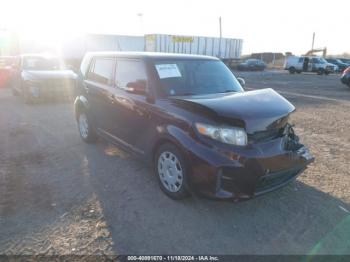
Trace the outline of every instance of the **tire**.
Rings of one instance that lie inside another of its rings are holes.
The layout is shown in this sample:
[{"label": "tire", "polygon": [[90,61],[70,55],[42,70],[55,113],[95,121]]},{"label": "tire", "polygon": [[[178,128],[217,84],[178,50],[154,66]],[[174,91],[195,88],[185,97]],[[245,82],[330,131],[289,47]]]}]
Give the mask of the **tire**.
[{"label": "tire", "polygon": [[324,75],[329,75],[331,73],[328,71],[323,72],[326,74]]},{"label": "tire", "polygon": [[301,74],[303,72],[299,70],[295,72],[298,74]]},{"label": "tire", "polygon": [[318,70],[317,68],[317,74],[319,75],[323,75],[324,71],[324,69],[323,68],[319,68]]},{"label": "tire", "polygon": [[92,124],[92,122],[89,117],[86,111],[82,111],[78,113],[77,120],[78,128],[80,136],[84,142],[88,143],[92,143],[96,142],[97,138],[94,127]]},{"label": "tire", "polygon": [[296,70],[294,67],[290,67],[289,70],[290,75],[291,74],[295,74]]},{"label": "tire", "polygon": [[165,143],[160,146],[157,150],[154,157],[154,169],[161,189],[166,195],[172,199],[177,200],[183,199],[189,196],[188,186],[187,179],[188,171],[187,164],[183,155],[177,147],[169,143]]}]

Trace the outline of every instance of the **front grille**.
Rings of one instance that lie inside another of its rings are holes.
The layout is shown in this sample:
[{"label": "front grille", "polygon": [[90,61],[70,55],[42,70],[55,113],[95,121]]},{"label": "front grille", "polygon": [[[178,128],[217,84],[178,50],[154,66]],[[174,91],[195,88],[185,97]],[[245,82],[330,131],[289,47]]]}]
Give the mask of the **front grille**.
[{"label": "front grille", "polygon": [[49,79],[47,80],[43,80],[40,84],[40,97],[54,98],[65,97],[71,97],[74,95],[75,89],[75,80],[73,79]]},{"label": "front grille", "polygon": [[256,142],[260,142],[267,141],[280,137],[282,137],[284,132],[285,128],[281,128],[277,129],[274,129],[266,131],[262,131],[256,132],[247,136],[250,141]]},{"label": "front grille", "polygon": [[48,79],[43,82],[43,85],[47,88],[61,88],[70,87],[74,85],[74,80],[72,79]]}]

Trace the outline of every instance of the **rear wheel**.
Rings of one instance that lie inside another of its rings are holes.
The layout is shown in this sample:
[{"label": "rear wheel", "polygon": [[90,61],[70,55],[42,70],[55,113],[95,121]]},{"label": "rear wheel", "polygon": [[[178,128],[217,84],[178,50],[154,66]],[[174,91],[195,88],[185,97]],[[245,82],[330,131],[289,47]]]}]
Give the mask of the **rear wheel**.
[{"label": "rear wheel", "polygon": [[82,111],[84,112],[80,112],[77,119],[78,125],[79,133],[82,139],[87,143],[92,143],[96,141],[97,137],[93,126],[86,112]]},{"label": "rear wheel", "polygon": [[296,70],[294,67],[290,67],[289,70],[290,75],[291,74],[295,74]]},{"label": "rear wheel", "polygon": [[187,188],[187,166],[184,158],[181,152],[173,144],[167,143],[159,147],[154,158],[155,164],[154,162],[155,172],[160,186],[163,192],[168,196],[173,199],[177,200],[185,198],[189,196]]},{"label": "rear wheel", "polygon": [[319,68],[317,71],[318,76],[319,75],[323,75],[324,71],[324,69],[323,68]]}]

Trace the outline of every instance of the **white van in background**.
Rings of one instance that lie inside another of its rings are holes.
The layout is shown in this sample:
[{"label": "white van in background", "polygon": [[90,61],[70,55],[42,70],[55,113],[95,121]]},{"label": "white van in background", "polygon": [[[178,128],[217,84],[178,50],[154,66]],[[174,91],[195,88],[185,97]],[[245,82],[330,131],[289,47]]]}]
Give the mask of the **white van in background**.
[{"label": "white van in background", "polygon": [[285,62],[284,69],[289,71],[291,74],[305,72],[314,72],[320,75],[325,74],[327,75],[335,72],[335,67],[334,65],[329,63],[323,58],[319,57],[297,56],[291,56],[287,57]]}]

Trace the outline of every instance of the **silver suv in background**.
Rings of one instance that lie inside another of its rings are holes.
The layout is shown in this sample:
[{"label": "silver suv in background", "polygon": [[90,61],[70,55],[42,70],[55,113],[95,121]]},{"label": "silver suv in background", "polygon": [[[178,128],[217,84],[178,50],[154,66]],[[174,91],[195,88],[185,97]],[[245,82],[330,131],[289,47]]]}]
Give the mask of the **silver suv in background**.
[{"label": "silver suv in background", "polygon": [[289,71],[291,74],[305,72],[314,72],[320,75],[325,74],[327,75],[335,72],[335,65],[332,64],[327,62],[324,58],[319,57],[297,56],[291,56],[287,57],[285,62],[284,69]]}]

